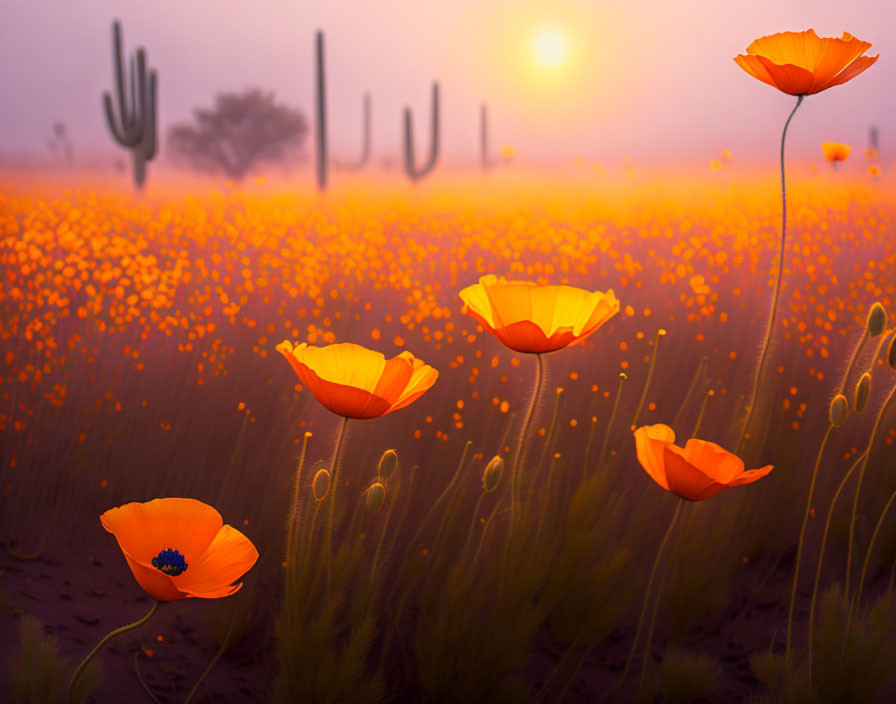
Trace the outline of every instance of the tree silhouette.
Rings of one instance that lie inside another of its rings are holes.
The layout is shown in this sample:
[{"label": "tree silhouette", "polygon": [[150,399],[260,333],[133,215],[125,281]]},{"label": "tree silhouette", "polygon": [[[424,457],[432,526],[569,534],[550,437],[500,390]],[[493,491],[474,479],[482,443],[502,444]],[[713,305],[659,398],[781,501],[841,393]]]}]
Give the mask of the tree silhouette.
[{"label": "tree silhouette", "polygon": [[195,124],[174,125],[168,132],[168,144],[170,152],[175,161],[207,173],[216,174],[222,173],[238,182],[260,163],[284,163],[300,153],[308,133],[307,119],[300,110],[275,102],[274,94],[254,88],[240,93],[222,93],[216,96],[214,107],[210,109],[199,108],[194,111]]}]

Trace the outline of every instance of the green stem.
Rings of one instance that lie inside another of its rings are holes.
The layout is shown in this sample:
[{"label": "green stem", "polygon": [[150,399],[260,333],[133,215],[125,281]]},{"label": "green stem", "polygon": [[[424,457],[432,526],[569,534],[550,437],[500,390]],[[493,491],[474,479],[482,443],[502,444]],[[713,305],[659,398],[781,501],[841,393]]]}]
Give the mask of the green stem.
[{"label": "green stem", "polygon": [[678,500],[675,511],[657,552],[650,574],[645,592],[635,636],[622,673],[613,690],[624,682],[635,655],[636,651],[647,610],[650,595],[661,557],[684,504],[684,500]]},{"label": "green stem", "polygon": [[655,336],[653,350],[647,376],[640,400],[635,412],[632,422],[632,431],[636,428],[648,392],[655,366],[659,343],[660,338],[666,334],[665,330],[659,329]]},{"label": "green stem", "polygon": [[836,503],[848,480],[859,463],[866,456],[867,451],[856,459],[841,480],[831,501],[824,526],[810,604],[807,654],[810,673],[811,671],[813,648],[813,628],[816,603],[827,539]]},{"label": "green stem", "polygon": [[891,495],[880,516],[873,532],[863,564],[857,588],[857,593],[850,606],[850,621],[855,610],[860,604],[865,579],[870,557],[873,551],[873,548],[884,520],[896,496],[896,490]]},{"label": "green stem", "polygon": [[117,637],[142,626],[155,614],[160,604],[159,600],[154,600],[153,605],[149,612],[141,619],[133,623],[118,628],[112,631],[102,638],[99,642],[81,662],[76,669],[67,687],[66,694],[66,701],[72,704],[72,695],[78,680],[87,666],[93,658],[108,642]]},{"label": "green stem", "polygon": [[523,426],[517,444],[511,478],[511,515],[510,519],[511,531],[515,524],[517,507],[519,500],[519,476],[525,448],[525,442],[537,402],[540,395],[543,378],[543,363],[541,354],[536,352],[537,367],[532,396],[524,419]]},{"label": "green stem", "polygon": [[735,454],[740,455],[741,447],[747,433],[756,405],[756,398],[762,379],[776,318],[784,267],[784,259],[786,248],[786,230],[787,218],[786,195],[785,162],[785,144],[787,131],[791,121],[805,96],[799,95],[796,103],[785,123],[782,133],[780,145],[780,162],[782,206],[782,222],[777,277],[772,300],[771,309],[768,321],[759,362],[757,369],[749,402],[748,413],[736,446]]},{"label": "green stem", "polygon": [[683,413],[689,404],[692,397],[698,386],[699,380],[704,374],[709,360],[708,356],[704,356],[699,363],[685,396],[675,416],[671,427],[674,429],[679,428],[679,424]]},{"label": "green stem", "polygon": [[713,389],[709,389],[705,395],[701,406],[691,438],[696,438],[700,428],[708,401],[715,393]]},{"label": "green stem", "polygon": [[189,704],[189,703],[204,680],[224,653],[229,645],[233,632],[236,616],[231,618],[227,633],[220,648],[196,682],[188,694],[183,704]]},{"label": "green stem", "polygon": [[791,590],[787,629],[785,653],[785,661],[789,666],[790,660],[793,618],[802,550],[807,525],[810,514],[815,485],[820,464],[824,450],[834,426],[829,424],[820,446],[816,459],[811,479],[804,515],[801,526],[796,555],[793,581]]},{"label": "green stem", "polygon": [[865,452],[865,456],[859,471],[859,475],[853,501],[849,525],[849,540],[847,552],[847,559],[844,596],[849,598],[854,536],[854,529],[860,492],[868,459],[879,428],[880,422],[886,409],[896,393],[895,385],[882,405],[878,414]]},{"label": "green stem", "polygon": [[327,561],[327,580],[328,588],[331,583],[332,575],[332,537],[334,526],[336,495],[337,487],[339,476],[338,469],[343,447],[345,435],[349,420],[347,417],[342,417],[340,428],[334,452],[331,475],[328,499],[329,503],[326,534],[326,546],[325,553]]},{"label": "green stem", "polygon": [[615,417],[620,401],[622,389],[627,376],[623,371],[619,376],[620,379],[614,404],[605,433],[600,456],[595,469],[600,469],[605,458]]},{"label": "green stem", "polygon": [[311,432],[306,432],[304,436],[299,460],[296,472],[296,476],[291,500],[287,533],[286,556],[285,558],[287,562],[293,558],[292,551],[293,542],[298,529],[298,511],[299,505],[301,477],[304,465],[309,437],[311,436]]}]

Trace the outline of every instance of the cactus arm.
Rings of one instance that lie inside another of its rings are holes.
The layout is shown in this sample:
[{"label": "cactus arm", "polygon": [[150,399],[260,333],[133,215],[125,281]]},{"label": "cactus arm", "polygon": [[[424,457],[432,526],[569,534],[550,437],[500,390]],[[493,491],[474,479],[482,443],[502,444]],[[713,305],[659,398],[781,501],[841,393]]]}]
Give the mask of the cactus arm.
[{"label": "cactus arm", "polygon": [[111,94],[107,93],[103,93],[103,101],[104,111],[108,127],[112,133],[114,139],[123,146],[129,146],[128,138],[116,122]]},{"label": "cactus arm", "polygon": [[488,118],[488,104],[482,103],[480,107],[480,156],[482,168],[486,170],[490,169],[494,164],[489,154],[489,141]]},{"label": "cactus arm", "polygon": [[[121,27],[120,22],[116,20],[113,24],[113,68],[114,72],[115,88],[119,111],[121,130],[122,134],[128,135],[128,116],[125,85],[124,68],[122,54],[122,48]],[[127,144],[127,139],[122,144]]]},{"label": "cactus arm", "polygon": [[323,34],[319,29],[315,36],[316,83],[315,88],[316,113],[315,130],[316,148],[315,152],[317,185],[319,190],[325,190],[327,186],[328,175],[327,170],[328,162],[326,124],[325,79],[324,52],[324,39]]},{"label": "cactus arm", "polygon": [[157,150],[157,71],[150,71],[149,76],[149,90],[144,99],[146,105],[145,114],[145,124],[143,144],[143,150],[147,161],[152,159],[156,156]]},{"label": "cactus arm", "polygon": [[352,163],[342,163],[334,160],[334,167],[347,170],[360,170],[366,165],[369,159],[371,148],[371,99],[369,93],[365,93],[363,97],[362,112],[362,145],[361,154],[358,160]]},{"label": "cactus arm", "polygon": [[413,137],[412,115],[410,109],[406,107],[404,112],[405,146],[405,170],[409,178],[416,181],[428,175],[434,168],[438,160],[439,148],[439,82],[433,82],[432,89],[431,138],[428,158],[425,164],[419,168],[415,166]]}]

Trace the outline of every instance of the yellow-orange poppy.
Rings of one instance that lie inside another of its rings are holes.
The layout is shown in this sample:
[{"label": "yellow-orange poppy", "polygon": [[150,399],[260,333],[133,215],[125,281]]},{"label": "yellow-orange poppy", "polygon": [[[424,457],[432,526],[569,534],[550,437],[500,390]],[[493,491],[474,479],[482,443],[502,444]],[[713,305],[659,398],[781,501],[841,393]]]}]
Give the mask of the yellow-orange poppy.
[{"label": "yellow-orange poppy", "polygon": [[241,583],[233,584],[257,561],[258,553],[252,542],[238,530],[223,523],[221,515],[211,506],[191,498],[159,498],[145,503],[133,502],[107,511],[100,516],[103,527],[114,535],[136,580],[145,591],[159,601],[173,601],[189,597],[218,598],[231,595],[241,587]]},{"label": "yellow-orange poppy", "polygon": [[523,353],[543,353],[563,348],[583,340],[619,311],[620,305],[612,290],[605,292],[593,292],[565,285],[540,285],[530,282],[510,281],[491,275],[480,277],[479,283],[464,288],[459,294],[464,303],[462,312],[476,319],[479,324],[509,348]]},{"label": "yellow-orange poppy", "polygon": [[850,145],[836,142],[822,142],[821,145],[826,160],[833,163],[845,161],[851,152],[852,147]]},{"label": "yellow-orange poppy", "polygon": [[841,38],[818,37],[813,29],[801,32],[782,32],[756,39],[747,49],[747,53],[734,57],[738,65],[755,78],[788,94],[795,95],[805,95],[814,94],[850,80],[868,68],[877,60],[878,56],[862,56],[872,45],[844,32]]},{"label": "yellow-orange poppy", "polygon": [[335,413],[348,418],[368,419],[381,416],[409,405],[431,388],[439,375],[436,370],[406,351],[388,360],[380,353],[352,343],[342,343],[321,347],[312,346],[305,343],[294,346],[290,341],[283,341],[276,348],[290,363],[301,381],[322,405]]},{"label": "yellow-orange poppy", "polygon": [[714,443],[693,438],[682,448],[674,444],[675,436],[671,428],[662,424],[639,427],[634,433],[638,460],[647,473],[663,488],[687,500],[698,501],[708,499],[726,488],[751,483],[768,474],[774,468],[770,465],[744,472],[744,463],[740,458]]}]

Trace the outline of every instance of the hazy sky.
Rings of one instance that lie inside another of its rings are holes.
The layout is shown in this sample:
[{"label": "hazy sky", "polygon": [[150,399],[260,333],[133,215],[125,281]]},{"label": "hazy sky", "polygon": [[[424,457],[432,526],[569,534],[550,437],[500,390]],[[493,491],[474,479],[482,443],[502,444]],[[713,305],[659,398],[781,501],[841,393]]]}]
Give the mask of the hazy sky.
[{"label": "hazy sky", "polygon": [[[126,52],[141,44],[160,77],[159,119],[163,129],[190,116],[193,107],[208,104],[217,91],[259,86],[311,113],[313,30],[322,27],[326,36],[331,146],[336,157],[353,158],[360,142],[361,94],[368,89],[373,95],[374,147],[377,158],[399,154],[402,106],[414,107],[420,153],[428,126],[430,82],[437,78],[443,86],[443,155],[449,163],[475,162],[478,151],[478,104],[484,100],[490,105],[493,145],[515,145],[523,162],[569,161],[577,156],[610,164],[628,156],[640,162],[707,161],[727,147],[744,162],[774,160],[778,133],[794,100],[744,74],[731,59],[756,37],[778,31],[812,28],[825,37],[848,31],[874,45],[869,53],[882,55],[873,67],[853,81],[808,99],[794,123],[793,153],[820,154],[820,140],[845,141],[864,148],[869,123],[879,123],[884,154],[896,152],[896,4],[890,0],[547,0],[158,0],[154,3],[101,0],[4,0],[0,6],[0,154],[43,153],[52,122],[65,120],[80,155],[110,156],[119,153],[103,123],[100,94],[111,87],[111,20],[122,19]],[[532,56],[535,37],[547,29],[567,38],[567,61],[553,68],[540,67]]]}]

